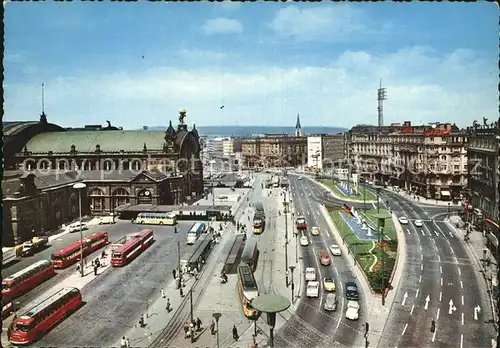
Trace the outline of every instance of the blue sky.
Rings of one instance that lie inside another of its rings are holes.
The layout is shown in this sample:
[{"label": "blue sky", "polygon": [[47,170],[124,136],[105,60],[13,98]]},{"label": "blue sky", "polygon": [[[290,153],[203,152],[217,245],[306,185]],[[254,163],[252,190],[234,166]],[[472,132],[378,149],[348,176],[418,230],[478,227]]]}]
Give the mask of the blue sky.
[{"label": "blue sky", "polygon": [[302,125],[350,127],[359,123],[377,123],[376,89],[381,78],[389,96],[384,106],[385,123],[409,120],[418,124],[436,121],[457,123],[463,127],[484,116],[492,120],[498,118],[498,12],[494,4],[438,3],[153,3],[146,2],[125,3],[48,2],[44,3],[8,3],[5,9],[5,120],[37,120],[41,110],[41,82],[45,83],[45,111],[50,122],[66,126],[113,123],[127,128],[138,128],[144,125],[167,125],[169,120],[176,120],[178,108],[188,109],[187,123],[201,125],[294,125],[296,114],[300,112]]}]

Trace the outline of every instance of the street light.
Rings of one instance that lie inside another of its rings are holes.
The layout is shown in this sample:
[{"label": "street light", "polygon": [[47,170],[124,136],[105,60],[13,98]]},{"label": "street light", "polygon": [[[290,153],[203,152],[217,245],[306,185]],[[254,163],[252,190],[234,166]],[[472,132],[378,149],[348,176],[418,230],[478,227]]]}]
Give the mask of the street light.
[{"label": "street light", "polygon": [[[291,273],[291,302],[294,303],[294,281],[293,272],[296,267],[292,265],[288,267]],[[287,276],[288,274],[288,269],[286,272]]]},{"label": "street light", "polygon": [[298,245],[299,243],[298,238],[299,232],[295,227],[294,231],[296,250],[295,249],[296,253],[295,253],[296,255],[296,263],[298,263]]},{"label": "street light", "polygon": [[448,202],[448,218],[450,218],[451,212],[451,202]]},{"label": "street light", "polygon": [[[283,191],[283,203],[284,207],[285,225],[285,270],[289,269],[288,268],[288,231],[287,212],[287,205],[288,205],[286,201],[286,193],[287,192]],[[289,285],[288,276],[288,272],[286,272],[286,287],[290,286]]]},{"label": "street light", "polygon": [[215,347],[219,348],[219,320],[222,315],[221,313],[215,312],[217,313],[213,313],[212,315],[216,322],[216,334],[217,346]]},{"label": "street light", "polygon": [[82,204],[81,191],[86,188],[86,184],[82,183],[83,182],[78,182],[73,185],[74,189],[78,190],[79,198],[79,221],[80,243],[80,266],[81,276],[84,277],[84,270],[83,251],[83,242],[82,221]]}]

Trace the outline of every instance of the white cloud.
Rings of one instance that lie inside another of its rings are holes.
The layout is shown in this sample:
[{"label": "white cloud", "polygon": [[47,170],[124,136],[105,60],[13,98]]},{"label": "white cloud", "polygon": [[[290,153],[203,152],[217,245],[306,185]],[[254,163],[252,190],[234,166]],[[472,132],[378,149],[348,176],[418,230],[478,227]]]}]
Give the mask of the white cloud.
[{"label": "white cloud", "polygon": [[348,4],[341,4],[333,6],[325,6],[305,8],[291,5],[278,10],[274,18],[270,24],[270,28],[276,33],[282,36],[291,37],[301,41],[309,41],[323,39],[346,41],[361,33],[365,35],[383,32],[390,30],[392,24],[386,23],[378,28],[367,28],[366,24],[371,23],[362,10],[355,8]]},{"label": "white cloud", "polygon": [[212,19],[208,19],[203,26],[204,32],[208,35],[228,33],[243,33],[243,26],[238,20],[227,18],[219,17]]},{"label": "white cloud", "polygon": [[[188,122],[200,125],[228,124],[253,125],[294,125],[296,113],[300,112],[302,125],[325,125],[350,127],[358,123],[376,123],[377,115],[376,91],[381,77],[389,95],[384,107],[386,123],[410,120],[414,122],[449,121],[464,126],[483,117],[496,120],[498,99],[495,59],[488,61],[468,50],[460,49],[441,57],[434,51],[420,46],[376,56],[366,52],[345,52],[326,66],[311,66],[300,68],[285,68],[278,65],[258,66],[247,61],[224,61],[223,67],[215,68],[211,61],[198,64],[191,70],[183,70],[170,66],[153,67],[144,72],[133,74],[120,73],[103,75],[68,76],[46,81],[46,111],[50,121],[68,126],[74,126],[86,123],[102,123],[108,119],[127,128],[138,128],[142,125],[166,125],[170,119],[175,121],[179,107],[188,109]],[[39,84],[21,85],[9,81],[4,103],[6,119],[37,119],[40,107]],[[212,60],[221,62],[224,56],[211,51]],[[223,110],[218,109],[220,104],[226,105]],[[202,56],[202,51],[195,54]]]}]

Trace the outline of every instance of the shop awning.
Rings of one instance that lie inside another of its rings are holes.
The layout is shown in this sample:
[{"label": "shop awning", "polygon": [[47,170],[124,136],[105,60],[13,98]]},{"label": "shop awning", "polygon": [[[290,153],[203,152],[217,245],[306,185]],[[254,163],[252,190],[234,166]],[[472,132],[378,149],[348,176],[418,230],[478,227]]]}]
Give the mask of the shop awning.
[{"label": "shop awning", "polygon": [[450,191],[444,190],[442,190],[441,193],[442,196],[451,196]]}]

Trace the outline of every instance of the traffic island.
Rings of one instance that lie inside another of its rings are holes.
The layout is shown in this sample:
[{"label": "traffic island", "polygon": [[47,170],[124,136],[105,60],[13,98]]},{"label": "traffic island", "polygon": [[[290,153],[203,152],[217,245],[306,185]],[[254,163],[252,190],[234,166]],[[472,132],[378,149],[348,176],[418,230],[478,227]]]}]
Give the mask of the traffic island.
[{"label": "traffic island", "polygon": [[[393,222],[389,219],[391,216],[386,209],[380,209],[380,213],[377,213],[377,209],[367,211],[363,213],[358,213],[356,218],[352,213],[348,212],[342,207],[330,207],[328,210],[333,222],[355,263],[357,263],[363,271],[372,290],[377,294],[382,294],[384,290],[390,287],[390,283],[397,257],[398,246],[397,235]],[[383,228],[382,233],[378,233],[379,218],[385,221]]]},{"label": "traffic island", "polygon": [[335,182],[330,179],[321,179],[316,181],[328,190],[331,191],[334,197],[345,200],[372,203],[377,201],[377,197],[375,193],[364,186],[362,187],[357,187],[351,184],[348,184],[344,182],[335,181]]}]

